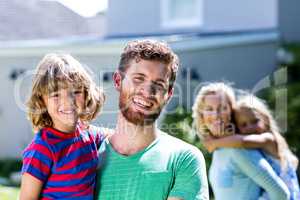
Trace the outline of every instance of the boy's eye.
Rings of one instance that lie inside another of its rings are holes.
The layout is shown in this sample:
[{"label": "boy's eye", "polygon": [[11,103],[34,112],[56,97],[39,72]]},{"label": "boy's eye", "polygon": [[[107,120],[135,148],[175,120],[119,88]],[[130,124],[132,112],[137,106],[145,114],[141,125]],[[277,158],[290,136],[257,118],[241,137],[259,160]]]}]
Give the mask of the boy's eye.
[{"label": "boy's eye", "polygon": [[75,89],[74,94],[82,94],[84,92],[81,90],[76,90]]},{"label": "boy's eye", "polygon": [[59,94],[57,93],[52,93],[51,92],[50,97],[59,97]]}]

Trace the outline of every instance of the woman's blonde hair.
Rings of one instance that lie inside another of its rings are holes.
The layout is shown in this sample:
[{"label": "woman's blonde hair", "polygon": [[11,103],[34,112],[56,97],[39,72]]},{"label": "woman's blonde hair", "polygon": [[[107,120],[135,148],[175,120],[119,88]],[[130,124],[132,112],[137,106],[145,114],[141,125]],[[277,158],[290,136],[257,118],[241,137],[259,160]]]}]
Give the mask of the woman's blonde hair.
[{"label": "woman's blonde hair", "polygon": [[[234,110],[236,99],[235,101],[235,96],[233,88],[230,85],[223,82],[216,82],[212,83],[208,83],[203,86],[198,93],[192,108],[193,112],[192,116],[193,118],[193,124],[199,137],[203,137],[214,134],[210,132],[206,126],[203,121],[202,113],[201,113],[203,108],[204,100],[207,95],[215,94],[219,93],[224,95],[228,101],[229,104],[232,111]],[[224,136],[227,135],[224,131]]]},{"label": "woman's blonde hair", "polygon": [[261,115],[263,121],[265,125],[267,130],[265,131],[272,133],[274,136],[275,140],[277,144],[277,149],[281,166],[284,170],[287,166],[287,162],[290,160],[293,164],[294,166],[298,166],[298,161],[297,157],[293,154],[289,148],[287,143],[283,136],[280,133],[280,129],[276,121],[273,116],[271,111],[268,107],[264,100],[263,100],[259,98],[254,95],[248,94],[241,96],[237,102],[235,110],[246,109],[248,109],[253,110]]},{"label": "woman's blonde hair", "polygon": [[96,117],[103,105],[105,98],[103,91],[95,84],[90,75],[78,61],[70,55],[66,54],[55,54],[54,53],[45,55],[38,65],[33,80],[31,94],[27,103],[28,111],[28,117],[32,124],[34,130],[38,130],[44,127],[50,127],[54,125],[51,118],[47,111],[43,98],[44,95],[48,95],[52,92],[59,90],[57,89],[65,88],[71,85],[75,88],[83,88],[85,95],[85,107],[84,111],[80,116],[80,120],[83,122],[88,122],[92,120]]}]

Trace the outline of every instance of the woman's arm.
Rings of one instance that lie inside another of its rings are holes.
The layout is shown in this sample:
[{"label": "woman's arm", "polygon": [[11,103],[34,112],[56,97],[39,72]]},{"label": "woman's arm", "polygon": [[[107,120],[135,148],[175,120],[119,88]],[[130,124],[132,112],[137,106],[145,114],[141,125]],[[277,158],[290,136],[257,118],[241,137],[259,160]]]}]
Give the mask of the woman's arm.
[{"label": "woman's arm", "polygon": [[24,173],[22,176],[20,194],[20,196],[19,200],[38,200],[42,189],[43,183],[38,179],[31,175],[27,173]]},{"label": "woman's arm", "polygon": [[262,155],[259,151],[255,150],[241,149],[234,149],[232,152],[232,160],[241,171],[243,173],[255,182],[259,186],[266,191],[268,195],[271,200],[287,200],[290,198],[290,194],[289,190],[287,186],[279,176],[275,172],[272,167]]},{"label": "woman's arm", "polygon": [[215,138],[210,136],[205,138],[204,137],[203,143],[205,147],[209,152],[213,152],[215,149],[223,147],[226,148],[261,148],[272,155],[277,158],[279,157],[277,149],[277,144],[273,134],[266,132],[267,133],[245,135],[235,134],[230,136],[226,136],[221,138]]}]

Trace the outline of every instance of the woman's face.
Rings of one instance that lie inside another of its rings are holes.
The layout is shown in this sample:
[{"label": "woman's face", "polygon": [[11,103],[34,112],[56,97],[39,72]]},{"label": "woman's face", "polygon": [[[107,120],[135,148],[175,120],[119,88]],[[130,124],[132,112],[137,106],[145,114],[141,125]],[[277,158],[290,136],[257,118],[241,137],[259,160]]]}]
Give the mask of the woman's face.
[{"label": "woman's face", "polygon": [[230,124],[232,111],[228,98],[223,94],[216,93],[214,94],[210,94],[205,96],[203,102],[202,110],[200,112],[204,124],[213,136],[218,136],[216,137],[224,136],[226,131],[226,130]]}]

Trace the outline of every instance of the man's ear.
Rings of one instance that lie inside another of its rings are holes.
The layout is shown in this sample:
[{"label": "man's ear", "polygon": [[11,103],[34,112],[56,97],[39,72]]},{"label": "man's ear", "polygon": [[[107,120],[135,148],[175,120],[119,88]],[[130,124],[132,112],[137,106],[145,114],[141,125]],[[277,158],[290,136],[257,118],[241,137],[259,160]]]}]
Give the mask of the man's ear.
[{"label": "man's ear", "polygon": [[115,88],[119,91],[120,91],[121,87],[122,80],[122,76],[120,72],[121,71],[115,71],[113,75],[113,80]]},{"label": "man's ear", "polygon": [[167,101],[169,101],[172,96],[174,92],[174,88],[173,87],[169,89],[168,92],[167,97]]}]

